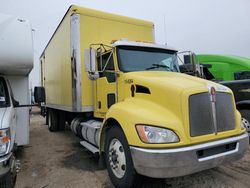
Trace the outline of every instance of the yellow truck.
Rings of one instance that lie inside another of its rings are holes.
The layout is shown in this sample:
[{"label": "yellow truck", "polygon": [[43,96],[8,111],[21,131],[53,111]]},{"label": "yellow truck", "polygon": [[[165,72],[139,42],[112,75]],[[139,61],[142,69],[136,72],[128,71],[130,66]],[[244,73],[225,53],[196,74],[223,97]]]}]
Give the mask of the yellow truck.
[{"label": "yellow truck", "polygon": [[226,87],[209,81],[180,73],[177,61],[177,50],[168,46],[154,43],[154,25],[150,22],[97,11],[72,5],[68,10],[46,47],[41,56],[41,71],[42,87],[35,88],[35,101],[43,104],[46,109],[46,115],[49,131],[63,130],[67,124],[71,126],[72,131],[81,138],[80,144],[92,152],[99,155],[105,163],[112,182],[116,187],[130,187],[135,184],[141,175],[157,178],[165,178],[182,176],[218,166],[222,163],[240,159],[248,148],[248,135],[241,121],[241,116],[236,109],[232,91]]}]

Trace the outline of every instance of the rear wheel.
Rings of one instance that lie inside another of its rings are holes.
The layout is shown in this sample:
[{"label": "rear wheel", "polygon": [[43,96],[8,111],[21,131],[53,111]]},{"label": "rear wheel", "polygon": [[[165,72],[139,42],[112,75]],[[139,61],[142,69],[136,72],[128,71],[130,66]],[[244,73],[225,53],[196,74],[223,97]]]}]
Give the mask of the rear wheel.
[{"label": "rear wheel", "polygon": [[132,159],[128,143],[124,134],[122,130],[118,127],[113,127],[108,130],[106,134],[105,147],[105,160],[107,167],[108,173],[113,184],[117,187],[131,187],[135,186],[135,182],[139,184],[139,176],[136,172],[134,168]]},{"label": "rear wheel", "polygon": [[66,113],[64,111],[60,111],[60,113],[59,111],[57,115],[58,121],[58,129],[62,131],[65,130],[66,117]]},{"label": "rear wheel", "polygon": [[59,130],[58,117],[56,111],[52,109],[49,109],[48,112],[48,129],[52,132],[58,131]]}]

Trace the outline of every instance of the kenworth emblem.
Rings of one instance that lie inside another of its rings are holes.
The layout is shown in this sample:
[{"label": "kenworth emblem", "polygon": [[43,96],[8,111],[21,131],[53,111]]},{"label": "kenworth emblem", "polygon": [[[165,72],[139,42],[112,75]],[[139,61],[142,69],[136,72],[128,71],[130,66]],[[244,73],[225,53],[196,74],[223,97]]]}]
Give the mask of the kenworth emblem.
[{"label": "kenworth emblem", "polygon": [[212,110],[213,122],[215,134],[217,134],[217,126],[216,107],[215,102],[216,104],[216,92],[215,87],[211,86],[209,87],[210,95],[210,99],[212,104],[211,105]]},{"label": "kenworth emblem", "polygon": [[216,102],[216,91],[214,87],[212,87],[210,88],[211,102]]}]

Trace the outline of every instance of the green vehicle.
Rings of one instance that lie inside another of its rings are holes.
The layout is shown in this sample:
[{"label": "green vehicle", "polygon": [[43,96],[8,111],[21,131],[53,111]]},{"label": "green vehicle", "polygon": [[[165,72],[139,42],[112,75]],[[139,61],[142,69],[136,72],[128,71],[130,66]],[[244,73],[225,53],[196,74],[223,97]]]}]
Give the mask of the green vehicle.
[{"label": "green vehicle", "polygon": [[214,77],[215,80],[220,81],[228,81],[237,80],[250,79],[250,59],[234,56],[217,55],[203,54],[198,54],[200,55],[196,55],[196,57],[199,63],[203,65],[213,65],[209,69],[209,70]]},{"label": "green vehicle", "polygon": [[197,55],[189,51],[181,52],[179,58],[180,62],[180,70],[181,72],[195,76],[201,77],[205,79],[214,81],[222,84],[228,87],[233,91],[237,108],[240,112],[242,116],[242,121],[245,125],[250,136],[250,123],[249,125],[250,119],[250,59],[234,56],[219,55],[207,54],[201,54]]}]

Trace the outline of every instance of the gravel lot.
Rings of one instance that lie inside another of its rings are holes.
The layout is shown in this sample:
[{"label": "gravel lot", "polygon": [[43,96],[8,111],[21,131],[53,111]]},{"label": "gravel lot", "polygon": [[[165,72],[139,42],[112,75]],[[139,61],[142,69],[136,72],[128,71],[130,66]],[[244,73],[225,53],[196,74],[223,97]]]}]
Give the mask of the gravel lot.
[{"label": "gravel lot", "polygon": [[[21,169],[18,175],[16,187],[21,188],[88,188],[106,188],[113,187],[110,181],[106,170],[102,170],[98,168],[98,163],[94,156],[79,144],[79,139],[73,135],[69,129],[66,129],[66,131],[54,133],[49,132],[45,123],[45,119],[37,114],[31,114],[30,137],[30,145],[19,149],[18,154],[18,158],[21,162]],[[188,176],[178,178],[164,179],[145,179],[143,184],[139,187],[211,187],[215,188],[220,187],[250,187],[250,151],[248,151],[244,158],[239,161],[224,165],[220,167],[198,173]]]}]

